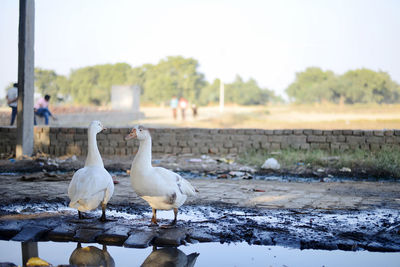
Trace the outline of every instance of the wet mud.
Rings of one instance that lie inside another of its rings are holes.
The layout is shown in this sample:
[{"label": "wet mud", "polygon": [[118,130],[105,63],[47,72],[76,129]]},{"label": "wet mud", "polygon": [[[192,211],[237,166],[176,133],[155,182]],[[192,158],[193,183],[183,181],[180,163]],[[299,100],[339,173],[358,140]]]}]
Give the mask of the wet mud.
[{"label": "wet mud", "polygon": [[[66,202],[34,202],[27,200],[9,205],[3,205],[0,209],[0,238],[4,240],[27,241],[57,241],[96,242],[108,245],[117,245],[129,247],[145,247],[153,245],[162,246],[179,246],[187,243],[206,242],[218,242],[225,243],[245,241],[253,245],[276,245],[301,249],[344,250],[351,251],[362,250],[386,252],[400,252],[400,214],[399,210],[380,209],[359,211],[355,210],[299,210],[295,209],[275,210],[230,207],[222,205],[204,206],[186,206],[180,209],[177,226],[171,227],[150,226],[151,211],[149,207],[138,205],[134,207],[128,207],[120,205],[110,205],[108,213],[109,222],[103,223],[99,222],[100,211],[91,212],[86,214],[86,219],[78,220],[76,211],[68,208]],[[160,225],[168,225],[173,217],[160,218]]]},{"label": "wet mud", "polygon": [[[82,167],[84,160],[74,158],[54,159],[38,158],[14,161],[0,160],[0,173],[8,175],[2,177],[7,196],[0,198],[0,239],[19,241],[58,241],[91,242],[129,247],[166,246],[179,246],[186,243],[205,242],[246,242],[253,245],[276,245],[302,249],[345,250],[361,250],[391,252],[400,252],[400,224],[399,193],[394,186],[392,191],[375,188],[376,183],[365,185],[361,188],[355,184],[335,185],[323,192],[338,195],[341,199],[350,196],[357,198],[370,198],[376,201],[365,209],[333,209],[309,208],[293,209],[244,207],[238,192],[236,204],[229,204],[216,201],[196,200],[190,201],[180,209],[177,226],[172,228],[150,227],[151,209],[135,198],[131,198],[132,192],[129,185],[127,172],[130,168],[132,158],[115,159],[104,159],[105,167],[116,175],[121,183],[117,187],[123,191],[119,197],[115,196],[109,206],[108,215],[109,221],[102,223],[97,220],[102,213],[98,210],[87,214],[87,219],[77,220],[77,211],[69,209],[65,191],[74,171]],[[310,182],[328,182],[345,177],[371,178],[369,174],[363,170],[352,170],[351,173],[325,169],[321,171],[299,167],[293,170],[264,171],[232,162],[228,159],[161,156],[153,160],[153,166],[162,166],[178,172],[185,178],[209,179],[244,180],[278,179],[278,181],[289,182],[295,179]],[[241,194],[246,196],[257,193],[267,193],[264,185],[259,184],[252,186],[238,182]],[[160,217],[160,224],[168,224],[172,218],[172,211],[169,218]],[[32,186],[36,182],[47,189],[42,191]],[[289,193],[297,192],[299,187],[289,189]],[[224,188],[219,187],[217,191],[223,196]]]}]

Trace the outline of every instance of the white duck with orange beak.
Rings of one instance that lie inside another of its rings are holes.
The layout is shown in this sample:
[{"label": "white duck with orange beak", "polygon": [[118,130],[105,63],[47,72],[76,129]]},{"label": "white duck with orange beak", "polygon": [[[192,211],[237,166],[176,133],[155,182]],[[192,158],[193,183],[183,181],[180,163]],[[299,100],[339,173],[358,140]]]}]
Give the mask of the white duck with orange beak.
[{"label": "white duck with orange beak", "polygon": [[162,167],[153,167],[151,163],[152,159],[152,142],[150,132],[146,129],[140,126],[135,126],[125,138],[127,140],[134,138],[138,139],[140,143],[138,151],[132,163],[130,175],[132,187],[133,187],[134,191],[152,207],[153,215],[151,221],[153,224],[157,224],[156,213],[157,210],[174,210],[174,219],[171,225],[176,225],[178,209],[186,200],[188,196],[192,196],[196,194],[196,191],[190,183],[180,176],[180,175]]}]

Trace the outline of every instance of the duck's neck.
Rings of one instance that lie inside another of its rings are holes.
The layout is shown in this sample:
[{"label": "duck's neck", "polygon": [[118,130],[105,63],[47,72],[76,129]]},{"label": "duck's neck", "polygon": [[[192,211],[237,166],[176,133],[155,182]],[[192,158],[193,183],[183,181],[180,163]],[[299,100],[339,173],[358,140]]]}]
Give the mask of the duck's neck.
[{"label": "duck's neck", "polygon": [[87,166],[100,166],[104,167],[102,159],[100,153],[98,149],[96,137],[96,133],[91,131],[89,131],[88,134],[88,152],[85,164],[85,168]]},{"label": "duck's neck", "polygon": [[140,143],[138,151],[135,157],[132,165],[132,169],[136,168],[134,167],[138,165],[140,169],[144,170],[152,167],[151,163],[152,157],[152,143],[150,135],[149,137],[144,140],[141,140]]}]

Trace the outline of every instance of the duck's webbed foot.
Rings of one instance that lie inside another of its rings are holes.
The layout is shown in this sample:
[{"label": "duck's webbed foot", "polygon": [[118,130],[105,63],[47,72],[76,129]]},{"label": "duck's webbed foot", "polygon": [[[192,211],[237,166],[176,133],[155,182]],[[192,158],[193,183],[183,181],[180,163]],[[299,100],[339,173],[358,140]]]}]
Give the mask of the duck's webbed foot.
[{"label": "duck's webbed foot", "polygon": [[148,226],[150,227],[154,226],[158,226],[157,220],[156,218],[156,214],[157,210],[153,208],[152,207],[152,212],[153,214],[151,220],[151,224]]}]

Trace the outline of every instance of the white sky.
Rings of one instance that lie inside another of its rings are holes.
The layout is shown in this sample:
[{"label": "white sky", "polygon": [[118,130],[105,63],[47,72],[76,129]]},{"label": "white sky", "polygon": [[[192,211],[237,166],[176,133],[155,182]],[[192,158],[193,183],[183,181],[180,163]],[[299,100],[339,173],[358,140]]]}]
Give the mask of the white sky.
[{"label": "white sky", "polygon": [[[400,82],[400,0],[284,0],[280,1],[254,0],[113,0],[36,0],[35,49],[35,66],[54,70],[59,74],[68,75],[71,69],[98,64],[125,62],[134,67],[147,63],[156,63],[167,56],[180,55],[197,59],[200,65],[200,70],[211,83],[218,76],[228,83],[238,74],[247,79],[251,77],[257,80],[261,87],[275,90],[279,94],[283,94],[284,90],[295,78],[295,73],[311,66],[316,66],[341,74],[351,69],[362,68],[387,71],[395,81]],[[4,98],[4,87],[17,80],[18,16],[19,0],[0,0],[0,96]]]}]

